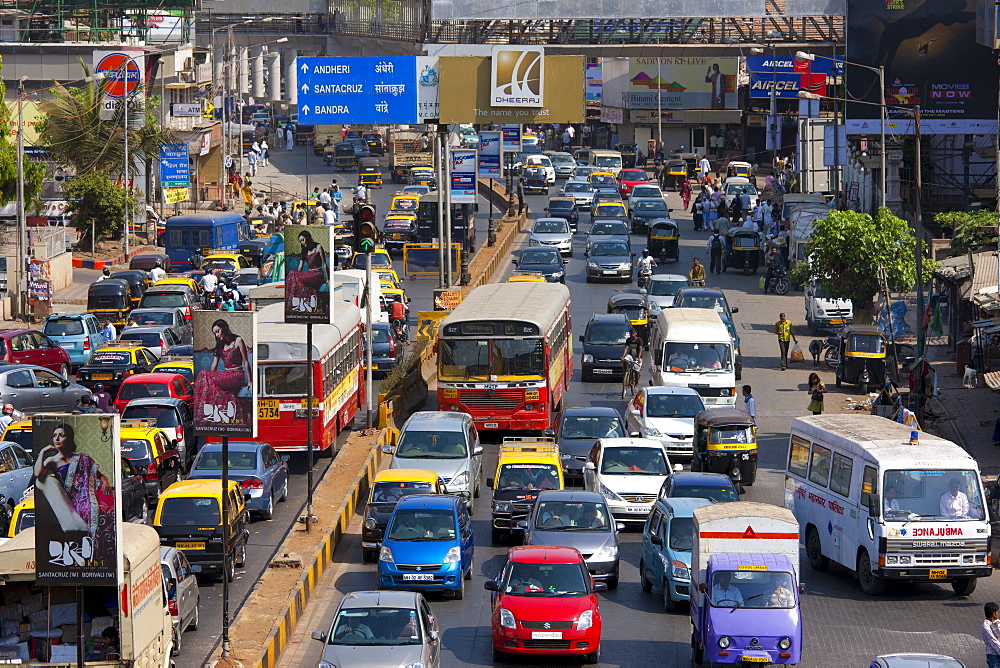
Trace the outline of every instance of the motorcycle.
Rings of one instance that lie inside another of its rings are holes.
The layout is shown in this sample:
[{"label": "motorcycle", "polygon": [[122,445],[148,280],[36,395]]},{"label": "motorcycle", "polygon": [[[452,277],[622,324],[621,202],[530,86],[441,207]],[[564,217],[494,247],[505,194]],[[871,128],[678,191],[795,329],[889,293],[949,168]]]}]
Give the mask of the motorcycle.
[{"label": "motorcycle", "polygon": [[772,270],[771,275],[765,287],[765,293],[773,292],[779,295],[785,295],[788,291],[790,287],[790,283],[787,270],[782,265]]},{"label": "motorcycle", "polygon": [[640,267],[637,276],[637,285],[639,289],[645,288],[648,284],[653,273],[652,268],[650,267]]},{"label": "motorcycle", "polygon": [[404,344],[408,342],[408,329],[404,321],[400,320],[392,320],[390,324],[395,339],[397,344]]}]

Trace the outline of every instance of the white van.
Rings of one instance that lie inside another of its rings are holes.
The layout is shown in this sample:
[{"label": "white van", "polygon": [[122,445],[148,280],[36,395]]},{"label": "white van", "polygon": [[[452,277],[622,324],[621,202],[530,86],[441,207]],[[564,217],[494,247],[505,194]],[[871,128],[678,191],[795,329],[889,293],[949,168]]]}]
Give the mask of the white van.
[{"label": "white van", "polygon": [[825,219],[832,210],[823,204],[811,203],[795,205],[788,214],[788,254],[789,272],[794,271],[800,263],[806,260],[805,246],[812,234],[816,221]]},{"label": "white van", "polygon": [[593,149],[589,152],[587,164],[598,168],[602,171],[607,171],[613,173],[617,180],[622,169],[622,155],[619,151]]},{"label": "white van", "polygon": [[785,477],[784,504],[798,519],[810,564],[816,570],[825,570],[831,560],[856,572],[862,591],[871,596],[882,595],[888,580],[949,582],[956,593],[964,596],[974,591],[978,577],[988,577],[993,570],[989,558],[990,529],[978,464],[964,449],[949,441],[918,430],[916,443],[911,444],[912,428],[876,415],[822,415],[796,418],[792,424]]},{"label": "white van", "polygon": [[716,311],[711,309],[670,307],[660,311],[650,345],[652,353],[652,384],[677,387],[689,387],[697,391],[708,407],[719,405],[735,405],[736,398],[735,356],[733,342],[728,330]]},{"label": "white van", "polygon": [[841,298],[821,296],[822,292],[820,285],[814,282],[805,286],[805,319],[810,331],[813,336],[819,336],[821,330],[826,329],[838,330],[842,327],[853,324],[853,305],[851,300]]},{"label": "white van", "polygon": [[524,167],[541,167],[544,171],[546,175],[546,183],[550,186],[555,185],[556,179],[556,174],[555,169],[549,157],[541,154],[529,154],[524,156]]},{"label": "white van", "polygon": [[[332,275],[334,284],[340,283],[340,290],[335,290],[334,295],[340,295],[342,300],[350,302],[362,309],[362,316],[364,317],[364,303],[361,297],[364,291],[366,276],[365,270],[355,269],[334,271]],[[372,322],[389,323],[389,316],[386,301],[382,295],[381,288],[376,276],[374,276],[370,288],[370,297],[373,305],[372,314]],[[375,308],[376,303],[379,307]]]}]

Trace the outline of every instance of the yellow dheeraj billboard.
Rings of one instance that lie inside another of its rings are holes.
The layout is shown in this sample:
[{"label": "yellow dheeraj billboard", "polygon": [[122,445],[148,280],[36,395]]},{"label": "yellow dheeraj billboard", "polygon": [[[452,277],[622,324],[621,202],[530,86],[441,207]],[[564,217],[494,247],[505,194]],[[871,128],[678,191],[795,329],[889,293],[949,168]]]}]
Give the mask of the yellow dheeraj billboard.
[{"label": "yellow dheeraj billboard", "polygon": [[441,57],[439,61],[440,123],[479,123],[483,124],[504,123],[556,123],[583,122],[585,118],[585,59],[581,56],[545,56],[542,98],[545,105],[538,107],[500,107],[491,105],[491,93],[494,87],[491,59],[482,57]]}]

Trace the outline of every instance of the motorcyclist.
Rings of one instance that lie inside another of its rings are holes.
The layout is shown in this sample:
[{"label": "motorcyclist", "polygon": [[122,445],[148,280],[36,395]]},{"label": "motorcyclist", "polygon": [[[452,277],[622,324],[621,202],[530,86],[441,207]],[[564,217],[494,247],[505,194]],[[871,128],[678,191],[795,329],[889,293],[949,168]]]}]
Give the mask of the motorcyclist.
[{"label": "motorcyclist", "polygon": [[771,246],[765,261],[766,270],[764,282],[766,292],[772,279],[785,268],[783,257],[777,251],[776,246]]},{"label": "motorcyclist", "polygon": [[405,306],[402,301],[392,301],[389,305],[389,311],[390,323],[394,331],[401,332],[403,340],[407,340]]},{"label": "motorcyclist", "polygon": [[367,202],[367,189],[364,184],[359,182],[358,185],[353,188],[353,196],[355,201]]},{"label": "motorcyclist", "polygon": [[638,275],[641,283],[642,281],[642,275],[652,275],[654,267],[658,266],[648,249],[643,249],[642,256],[637,262]]}]

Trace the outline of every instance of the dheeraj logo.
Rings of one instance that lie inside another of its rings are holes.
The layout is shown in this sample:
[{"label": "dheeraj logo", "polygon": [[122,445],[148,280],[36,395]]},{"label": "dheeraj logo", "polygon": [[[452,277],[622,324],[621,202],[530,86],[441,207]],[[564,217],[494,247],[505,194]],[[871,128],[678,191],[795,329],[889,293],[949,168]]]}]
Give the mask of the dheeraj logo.
[{"label": "dheeraj logo", "polygon": [[491,105],[498,107],[539,107],[543,105],[544,65],[544,49],[540,47],[523,47],[495,46],[492,52],[491,83]]}]

